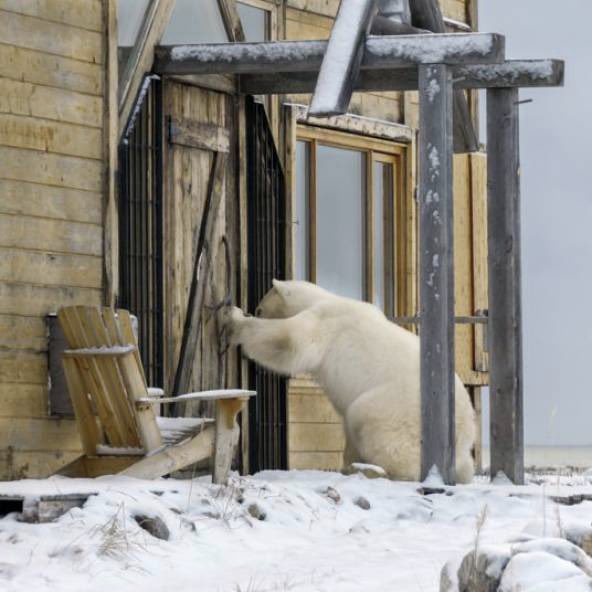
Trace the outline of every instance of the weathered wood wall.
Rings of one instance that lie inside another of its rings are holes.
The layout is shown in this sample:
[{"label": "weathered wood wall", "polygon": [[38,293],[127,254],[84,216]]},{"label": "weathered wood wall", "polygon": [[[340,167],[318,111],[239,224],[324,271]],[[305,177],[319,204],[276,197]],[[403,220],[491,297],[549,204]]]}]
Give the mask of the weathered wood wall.
[{"label": "weathered wood wall", "polygon": [[[454,161],[455,296],[457,316],[470,316],[487,307],[486,228],[485,208],[486,202],[486,160],[483,154],[471,155],[456,155]],[[310,380],[299,378],[290,382],[289,397],[289,468],[341,469],[345,439],[340,419],[321,390]],[[339,0],[285,0],[285,39],[324,39],[329,36],[333,20],[339,5]],[[350,107],[352,113],[386,121],[405,124],[414,130],[419,127],[418,114],[419,108],[417,92],[393,93],[354,93]],[[487,354],[484,350],[485,338],[483,326],[457,325],[455,339],[457,371],[466,384],[478,385],[487,384]],[[460,23],[475,24],[475,0],[442,0],[443,16]],[[293,95],[286,98],[290,102],[308,104],[309,95]],[[412,167],[414,154],[410,154],[408,165],[411,186],[417,181]],[[414,314],[416,310],[407,309],[403,314]]]},{"label": "weathered wood wall", "polygon": [[45,476],[79,455],[80,442],[74,421],[48,418],[47,331],[44,316],[65,304],[99,304],[101,300],[103,265],[102,207],[104,191],[104,115],[106,86],[105,67],[105,6],[103,0],[66,0],[42,1],[0,0],[0,209],[0,479]]}]

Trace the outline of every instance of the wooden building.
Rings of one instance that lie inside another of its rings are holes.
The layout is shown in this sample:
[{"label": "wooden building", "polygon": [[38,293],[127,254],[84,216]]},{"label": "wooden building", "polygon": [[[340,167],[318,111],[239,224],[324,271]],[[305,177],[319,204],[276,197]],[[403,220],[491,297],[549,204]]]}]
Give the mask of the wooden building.
[{"label": "wooden building", "polygon": [[[187,386],[191,390],[250,384],[261,393],[243,420],[242,468],[340,468],[344,440],[339,418],[322,392],[306,376],[284,381],[240,362],[235,352],[224,353],[212,308],[228,295],[251,311],[274,277],[309,279],[341,293],[375,302],[390,316],[414,330],[418,307],[418,223],[416,210],[418,101],[416,92],[355,93],[348,115],[307,119],[308,95],[283,95],[252,100],[242,94],[233,75],[151,75],[155,45],[235,41],[327,39],[339,4],[338,0],[53,0],[0,0],[0,478],[44,477],[60,469],[81,455],[80,439],[59,387],[59,372],[49,372],[50,314],[65,304],[118,304],[138,316],[143,362],[152,384],[174,391],[190,296],[196,277],[196,244],[213,184],[222,199],[215,212],[214,239],[208,245],[209,269],[199,337]],[[479,321],[487,309],[486,155],[477,152],[454,155],[456,368],[480,407],[479,387],[488,383],[485,325]],[[477,29],[477,0],[442,0],[441,7],[450,32]],[[475,90],[467,93],[472,120],[477,119]]]}]

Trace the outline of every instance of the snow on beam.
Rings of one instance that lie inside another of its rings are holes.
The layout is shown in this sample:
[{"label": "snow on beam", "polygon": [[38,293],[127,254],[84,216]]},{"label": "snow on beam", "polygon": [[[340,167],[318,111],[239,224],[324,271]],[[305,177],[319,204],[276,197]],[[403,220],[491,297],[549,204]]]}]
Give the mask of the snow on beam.
[{"label": "snow on beam", "polygon": [[[551,87],[562,86],[564,81],[564,61],[549,59],[547,60],[514,60],[500,64],[465,66],[458,66],[453,68],[454,87],[458,89],[485,88],[538,87]],[[273,74],[256,74],[240,76],[239,90],[245,94],[309,94],[315,89],[316,72],[302,72],[286,73],[280,72]],[[368,70],[361,72],[354,91],[405,91],[418,89],[418,68],[390,68],[382,70]]]},{"label": "snow on beam", "polygon": [[377,9],[377,0],[342,0],[326,49],[313,96],[311,101],[310,114],[319,117],[345,113],[348,108],[355,83],[357,79],[364,50],[364,42]]},{"label": "snow on beam", "polygon": [[[204,74],[302,72],[319,70],[328,45],[328,41],[275,41],[269,42],[162,46],[156,49],[154,69],[159,74]],[[453,34],[394,36],[371,36],[365,41],[361,70],[411,66],[417,64],[444,63],[455,65],[498,63],[504,60],[505,39],[502,35],[489,33],[474,33],[470,34]]]}]

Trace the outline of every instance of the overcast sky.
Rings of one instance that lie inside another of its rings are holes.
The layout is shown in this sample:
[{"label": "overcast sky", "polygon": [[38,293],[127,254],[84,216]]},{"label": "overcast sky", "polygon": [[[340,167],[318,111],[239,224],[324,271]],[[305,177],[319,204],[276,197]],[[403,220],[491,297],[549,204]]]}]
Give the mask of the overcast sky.
[{"label": "overcast sky", "polygon": [[521,106],[522,220],[526,443],[552,445],[592,445],[592,389],[590,377],[592,373],[592,201],[591,188],[592,164],[592,67],[592,36],[588,27],[592,21],[592,0],[479,0],[480,31],[505,33],[508,58],[561,58],[567,61],[565,88],[521,91],[521,99],[533,98],[535,102]]}]

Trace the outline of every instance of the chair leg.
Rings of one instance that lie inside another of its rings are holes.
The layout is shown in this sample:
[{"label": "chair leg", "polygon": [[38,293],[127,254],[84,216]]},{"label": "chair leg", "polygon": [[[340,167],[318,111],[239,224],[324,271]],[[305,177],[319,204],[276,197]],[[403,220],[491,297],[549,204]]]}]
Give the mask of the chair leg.
[{"label": "chair leg", "polygon": [[217,401],[216,410],[216,425],[213,479],[213,483],[218,484],[226,484],[229,476],[235,446],[238,442],[239,432],[239,428],[236,419],[238,414],[242,409],[248,398],[240,397],[242,398],[222,399]]}]

